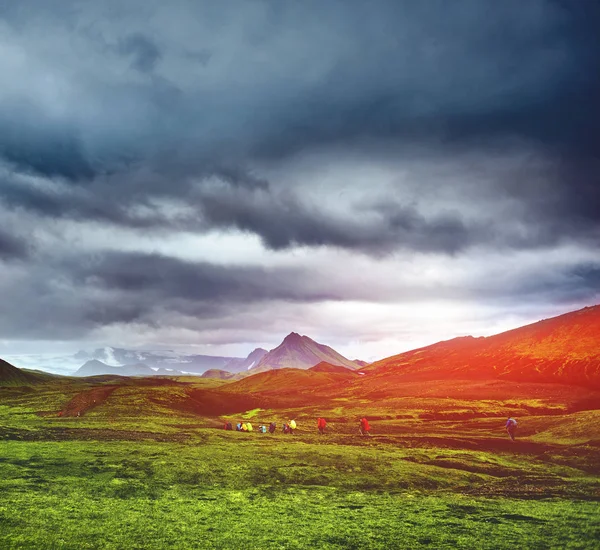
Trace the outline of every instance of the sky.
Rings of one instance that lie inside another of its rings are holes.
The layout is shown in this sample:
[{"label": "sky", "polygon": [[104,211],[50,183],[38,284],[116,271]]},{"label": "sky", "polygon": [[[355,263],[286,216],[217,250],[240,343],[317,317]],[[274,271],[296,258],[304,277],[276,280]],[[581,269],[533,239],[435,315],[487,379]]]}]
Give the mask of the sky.
[{"label": "sky", "polygon": [[600,4],[594,0],[463,0],[450,4],[444,0],[288,2],[252,0],[219,2],[0,0],[0,357],[36,353],[66,353],[107,345],[135,349],[172,349],[196,353],[243,356],[258,346],[273,348],[292,330],[330,345],[348,357],[370,361],[462,334],[487,335],[600,302]]}]

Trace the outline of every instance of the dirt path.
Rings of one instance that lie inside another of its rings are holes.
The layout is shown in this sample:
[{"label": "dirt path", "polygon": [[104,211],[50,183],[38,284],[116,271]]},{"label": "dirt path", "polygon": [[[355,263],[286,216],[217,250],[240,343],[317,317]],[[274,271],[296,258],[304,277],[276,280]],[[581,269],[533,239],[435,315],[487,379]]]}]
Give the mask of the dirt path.
[{"label": "dirt path", "polygon": [[59,412],[58,416],[72,417],[83,416],[87,411],[104,403],[112,393],[119,386],[101,386],[78,394],[70,400],[68,404]]}]

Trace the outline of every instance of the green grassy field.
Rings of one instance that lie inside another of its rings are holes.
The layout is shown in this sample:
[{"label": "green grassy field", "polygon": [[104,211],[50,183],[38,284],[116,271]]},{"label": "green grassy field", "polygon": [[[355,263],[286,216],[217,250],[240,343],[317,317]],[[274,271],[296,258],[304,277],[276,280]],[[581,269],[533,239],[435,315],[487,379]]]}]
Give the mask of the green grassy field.
[{"label": "green grassy field", "polygon": [[[322,437],[316,433],[313,407],[278,410],[255,409],[229,416],[233,420],[247,416],[255,423],[296,417],[300,428],[295,435],[224,432],[220,427],[222,419],[201,417],[184,410],[185,386],[121,386],[82,416],[59,417],[57,412],[78,395],[94,388],[82,382],[71,385],[0,389],[0,548],[229,548],[233,549],[308,548],[557,548],[600,548],[600,452],[600,410],[522,417],[522,436],[513,445],[502,431],[503,417],[477,416],[464,420],[422,418],[434,402],[391,402],[372,406],[373,438],[358,436],[354,416],[368,405],[339,401],[329,404],[330,432]],[[470,403],[466,407],[495,410],[500,403]],[[453,411],[463,410],[466,403],[456,402]]]}]

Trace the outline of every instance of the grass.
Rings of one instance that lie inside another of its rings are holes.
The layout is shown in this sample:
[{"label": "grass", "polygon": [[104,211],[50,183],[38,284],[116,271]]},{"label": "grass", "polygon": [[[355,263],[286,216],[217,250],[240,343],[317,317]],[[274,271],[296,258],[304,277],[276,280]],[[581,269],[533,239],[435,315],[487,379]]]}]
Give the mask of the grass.
[{"label": "grass", "polygon": [[[185,388],[178,386],[152,387],[122,386],[82,417],[60,418],[55,413],[88,385],[74,387],[43,386],[31,391],[1,390],[0,399],[0,548],[53,548],[60,549],[105,548],[337,549],[406,548],[558,548],[597,549],[600,538],[600,461],[596,443],[600,426],[598,411],[586,411],[569,415],[531,416],[519,423],[523,438],[511,447],[501,430],[502,418],[486,416],[467,420],[425,420],[419,415],[432,404],[413,409],[381,404],[372,407],[373,438],[357,436],[353,417],[368,404],[336,401],[327,436],[316,435],[314,411],[310,407],[281,410],[250,409],[230,418],[247,417],[258,423],[296,418],[299,428],[295,435],[226,432],[220,428],[223,419],[200,417],[170,405],[185,398]],[[466,408],[495,408],[497,404],[471,403]],[[465,409],[465,403],[456,403],[456,410]]]}]

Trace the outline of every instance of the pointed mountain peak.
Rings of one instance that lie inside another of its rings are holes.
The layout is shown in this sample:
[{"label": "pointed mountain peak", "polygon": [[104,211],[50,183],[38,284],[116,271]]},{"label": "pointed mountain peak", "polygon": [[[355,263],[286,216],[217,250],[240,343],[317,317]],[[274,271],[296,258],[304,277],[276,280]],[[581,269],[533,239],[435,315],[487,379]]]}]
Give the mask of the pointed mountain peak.
[{"label": "pointed mountain peak", "polygon": [[292,332],[286,336],[283,341],[283,343],[293,343],[298,342],[304,338],[304,337],[299,334],[295,332]]},{"label": "pointed mountain peak", "polygon": [[301,335],[295,332],[291,332],[284,339],[280,345],[270,351],[261,358],[260,362],[249,369],[255,372],[260,372],[284,368],[292,368],[307,369],[323,361],[327,362],[334,365],[341,365],[353,369],[357,368],[358,366],[328,346],[319,343],[306,336]]}]

